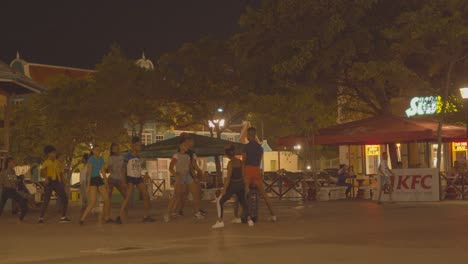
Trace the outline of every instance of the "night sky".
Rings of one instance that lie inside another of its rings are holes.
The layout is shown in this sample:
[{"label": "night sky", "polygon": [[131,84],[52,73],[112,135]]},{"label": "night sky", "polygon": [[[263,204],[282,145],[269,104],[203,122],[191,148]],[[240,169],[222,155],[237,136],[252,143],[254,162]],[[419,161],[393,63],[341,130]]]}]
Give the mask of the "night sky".
[{"label": "night sky", "polygon": [[92,1],[64,0],[59,1],[35,0],[28,1],[10,0],[2,0],[0,6],[0,59],[8,63],[16,56],[16,50],[20,51],[21,57],[30,62],[76,67],[93,68],[107,52],[112,43],[118,43],[129,57],[139,58],[143,50],[148,57],[154,61],[163,53],[174,51],[184,43],[194,41],[203,37],[212,37],[218,39],[224,39],[239,30],[238,19],[248,5],[258,5],[259,0],[177,0],[119,1],[97,0]]}]

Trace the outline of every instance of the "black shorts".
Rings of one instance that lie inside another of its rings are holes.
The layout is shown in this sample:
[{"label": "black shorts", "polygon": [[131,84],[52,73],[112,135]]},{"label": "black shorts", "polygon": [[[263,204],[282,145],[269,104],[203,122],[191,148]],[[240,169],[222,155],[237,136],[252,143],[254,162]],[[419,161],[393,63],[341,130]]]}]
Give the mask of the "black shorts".
[{"label": "black shorts", "polygon": [[130,184],[137,185],[143,182],[143,177],[137,177],[139,178],[127,176],[126,177],[127,184]]},{"label": "black shorts", "polygon": [[95,178],[91,178],[90,186],[100,187],[100,186],[104,185],[104,182],[102,178],[100,177],[93,177]]}]

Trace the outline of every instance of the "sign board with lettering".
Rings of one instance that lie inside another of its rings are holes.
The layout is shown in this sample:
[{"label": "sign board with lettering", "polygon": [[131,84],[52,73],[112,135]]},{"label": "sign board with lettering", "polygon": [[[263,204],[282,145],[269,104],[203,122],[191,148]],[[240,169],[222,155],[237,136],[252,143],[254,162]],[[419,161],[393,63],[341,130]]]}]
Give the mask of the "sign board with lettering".
[{"label": "sign board with lettering", "polygon": [[[393,201],[439,201],[439,174],[437,169],[427,168],[421,168],[419,169],[398,169],[392,170],[396,175],[391,177],[391,181],[393,188]],[[376,193],[374,195],[372,199],[377,200],[380,189],[380,177],[379,175]],[[389,201],[389,194],[383,194],[382,199],[384,201]]]},{"label": "sign board with lettering", "polygon": [[369,156],[379,156],[380,154],[380,145],[366,145],[366,155]]},{"label": "sign board with lettering", "polygon": [[466,152],[468,148],[467,147],[467,142],[453,142],[452,145],[452,150],[455,152]]},{"label": "sign board with lettering", "polygon": [[[411,117],[419,115],[432,115],[441,113],[442,109],[442,98],[439,96],[426,96],[424,97],[413,97],[410,102],[410,106],[405,112],[407,117]],[[448,102],[446,108],[446,112],[456,112],[458,111],[454,103]]]}]

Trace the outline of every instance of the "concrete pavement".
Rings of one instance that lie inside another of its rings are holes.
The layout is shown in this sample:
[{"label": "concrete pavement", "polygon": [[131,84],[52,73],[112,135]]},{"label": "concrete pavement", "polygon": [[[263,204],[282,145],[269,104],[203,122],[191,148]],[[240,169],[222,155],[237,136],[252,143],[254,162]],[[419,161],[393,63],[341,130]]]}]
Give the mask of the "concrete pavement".
[{"label": "concrete pavement", "polygon": [[[79,210],[76,204],[72,204],[71,217],[74,222],[69,224],[57,224],[58,216],[52,203],[44,225],[35,224],[39,213],[33,210],[24,223],[19,224],[14,216],[7,212],[0,218],[0,264],[21,263],[170,263],[323,263],[447,263],[453,262],[465,263],[468,258],[468,202],[412,203],[391,204],[380,206],[367,201],[303,202],[297,201],[275,201],[274,205],[279,219],[277,223],[266,222],[267,210],[261,207],[261,222],[251,229],[245,225],[236,225],[228,223],[232,218],[232,208],[226,208],[226,227],[222,230],[210,230],[216,219],[215,205],[211,203],[203,204],[209,213],[207,219],[198,222],[188,215],[168,223],[162,222],[162,213],[168,201],[153,201],[157,223],[141,224],[142,204],[138,203],[136,208],[130,210],[129,223],[122,225],[102,225],[97,222],[98,214],[90,215],[85,227],[78,226]],[[113,214],[118,212],[117,206],[113,208]],[[189,204],[185,212],[189,214],[190,208]]]}]

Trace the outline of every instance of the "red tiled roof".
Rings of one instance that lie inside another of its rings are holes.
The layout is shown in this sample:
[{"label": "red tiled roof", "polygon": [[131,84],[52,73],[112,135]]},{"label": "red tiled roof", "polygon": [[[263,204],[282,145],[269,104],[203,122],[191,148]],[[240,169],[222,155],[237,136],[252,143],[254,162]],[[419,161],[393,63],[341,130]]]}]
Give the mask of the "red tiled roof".
[{"label": "red tiled roof", "polygon": [[83,79],[93,74],[96,71],[91,70],[75,68],[56,66],[40,64],[35,64],[31,63],[27,66],[29,66],[29,74],[32,80],[44,85],[47,85],[47,82],[51,79],[58,76],[63,75],[73,78],[79,79]]}]

